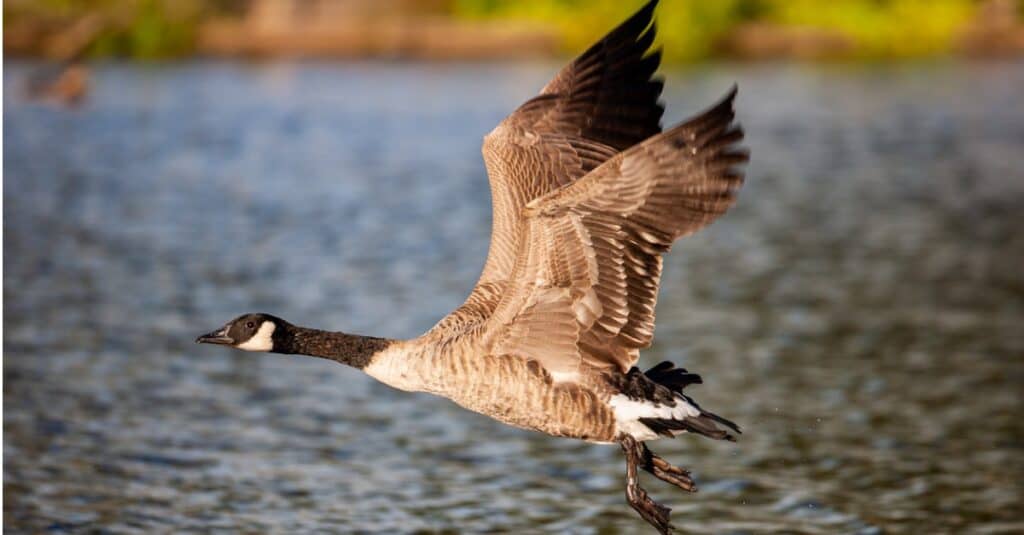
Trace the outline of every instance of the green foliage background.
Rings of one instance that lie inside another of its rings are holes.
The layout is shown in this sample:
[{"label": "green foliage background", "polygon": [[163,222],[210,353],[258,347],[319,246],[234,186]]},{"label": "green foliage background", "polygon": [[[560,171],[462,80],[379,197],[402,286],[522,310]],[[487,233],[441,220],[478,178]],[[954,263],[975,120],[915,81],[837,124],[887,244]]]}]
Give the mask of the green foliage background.
[{"label": "green foliage background", "polygon": [[[805,27],[831,30],[847,37],[854,43],[853,59],[878,59],[924,57],[948,52],[979,7],[980,0],[662,0],[658,10],[659,37],[667,62],[695,62],[716,56],[721,38],[740,25],[757,21],[785,27]],[[5,25],[29,17],[72,20],[85,14],[97,14],[120,22],[104,31],[88,51],[93,56],[118,56],[149,58],[187,55],[193,51],[198,25],[211,14],[242,11],[246,0],[5,0],[4,5]],[[424,4],[465,20],[503,20],[534,23],[557,29],[566,54],[580,51],[643,4],[643,0],[450,0],[446,3],[435,0],[422,0]],[[405,0],[403,4],[414,10],[417,0]],[[1024,1],[1018,1],[1018,7],[1024,10]]]},{"label": "green foliage background", "polygon": [[45,25],[67,26],[86,16],[100,17],[104,21],[104,29],[88,49],[88,55],[94,57],[114,56],[147,59],[185,56],[193,52],[198,26],[204,17],[224,7],[228,0],[4,0],[4,25],[16,24],[25,20]]},{"label": "green foliage background", "polygon": [[[863,58],[902,58],[939,54],[950,50],[958,34],[972,18],[978,2],[970,0],[663,0],[658,8],[658,32],[667,62],[694,62],[713,56],[718,42],[730,30],[743,23],[762,22],[785,26],[818,28],[836,31],[851,38],[855,45],[854,57]],[[553,24],[562,32],[566,50],[581,50],[645,2],[636,0],[455,0],[454,10],[457,15],[470,18],[527,20]]]}]

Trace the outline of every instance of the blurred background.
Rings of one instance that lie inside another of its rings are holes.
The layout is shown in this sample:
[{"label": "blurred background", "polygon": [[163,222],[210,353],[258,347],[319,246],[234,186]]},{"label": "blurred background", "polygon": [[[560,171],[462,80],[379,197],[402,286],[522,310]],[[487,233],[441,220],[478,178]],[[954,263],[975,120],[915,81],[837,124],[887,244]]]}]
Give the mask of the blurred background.
[{"label": "blurred background", "polygon": [[[193,345],[194,337],[245,311],[267,311],[304,325],[394,337],[415,337],[461,303],[476,280],[489,243],[490,206],[480,138],[544,84],[562,64],[635,10],[640,1],[360,0],[9,0],[4,2],[3,159],[4,528],[12,533],[292,532],[473,533],[647,533],[648,528],[623,501],[623,463],[619,450],[512,429],[431,396],[396,392],[349,368],[316,359],[246,354]],[[650,494],[673,508],[677,527],[706,533],[1019,533],[1024,531],[1024,232],[1024,35],[1021,3],[1007,0],[663,1],[657,13],[667,126],[698,112],[739,83],[738,114],[753,156],[738,206],[710,228],[677,244],[666,260],[655,343],[642,357],[643,366],[670,359],[705,376],[695,399],[745,428],[737,445],[689,438],[656,443],[656,452],[695,471],[702,492],[691,496],[650,480]]]},{"label": "blurred background", "polygon": [[[177,58],[194,56],[261,57],[293,56],[475,59],[548,56],[579,52],[636,9],[635,3],[610,0],[10,0],[4,3],[5,54],[65,59],[76,54],[88,57]],[[829,2],[810,0],[722,0],[711,2],[672,0],[661,5],[659,36],[668,62],[694,62],[717,58],[885,59],[926,57],[949,54],[980,56],[1019,54],[1024,48],[1024,28],[1019,21],[1024,8],[1015,0],[837,0]]]}]

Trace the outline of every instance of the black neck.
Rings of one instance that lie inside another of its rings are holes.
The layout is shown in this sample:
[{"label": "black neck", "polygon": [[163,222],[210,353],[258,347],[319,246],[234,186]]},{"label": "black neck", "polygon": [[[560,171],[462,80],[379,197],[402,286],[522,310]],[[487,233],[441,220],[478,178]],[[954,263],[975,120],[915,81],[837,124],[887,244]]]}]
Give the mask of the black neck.
[{"label": "black neck", "polygon": [[394,342],[388,339],[312,329],[292,325],[288,325],[281,329],[276,330],[273,335],[274,353],[299,354],[318,357],[336,361],[360,369],[364,368],[374,355]]}]

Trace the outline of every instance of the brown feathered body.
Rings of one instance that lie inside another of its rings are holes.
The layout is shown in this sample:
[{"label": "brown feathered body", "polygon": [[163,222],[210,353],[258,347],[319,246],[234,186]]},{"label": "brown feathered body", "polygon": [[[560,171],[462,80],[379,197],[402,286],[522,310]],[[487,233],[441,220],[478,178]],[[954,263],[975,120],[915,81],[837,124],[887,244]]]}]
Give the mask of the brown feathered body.
[{"label": "brown feathered body", "polygon": [[595,442],[613,442],[617,433],[614,414],[606,403],[612,392],[602,375],[594,375],[581,381],[557,383],[537,360],[514,355],[469,354],[464,344],[439,346],[418,340],[398,343],[377,356],[365,370],[368,374],[399,389],[432,393],[446,397],[465,408],[491,417],[507,424],[557,436],[577,438]]}]

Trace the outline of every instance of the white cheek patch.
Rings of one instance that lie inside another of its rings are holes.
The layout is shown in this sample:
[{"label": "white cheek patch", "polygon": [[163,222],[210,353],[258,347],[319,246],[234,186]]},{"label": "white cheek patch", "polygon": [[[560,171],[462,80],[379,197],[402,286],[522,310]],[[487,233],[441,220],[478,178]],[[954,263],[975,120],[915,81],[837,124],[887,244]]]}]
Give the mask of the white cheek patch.
[{"label": "white cheek patch", "polygon": [[277,326],[271,321],[264,321],[256,333],[250,339],[243,343],[235,346],[236,348],[247,351],[255,351],[264,352],[271,351],[273,347],[272,335]]}]

